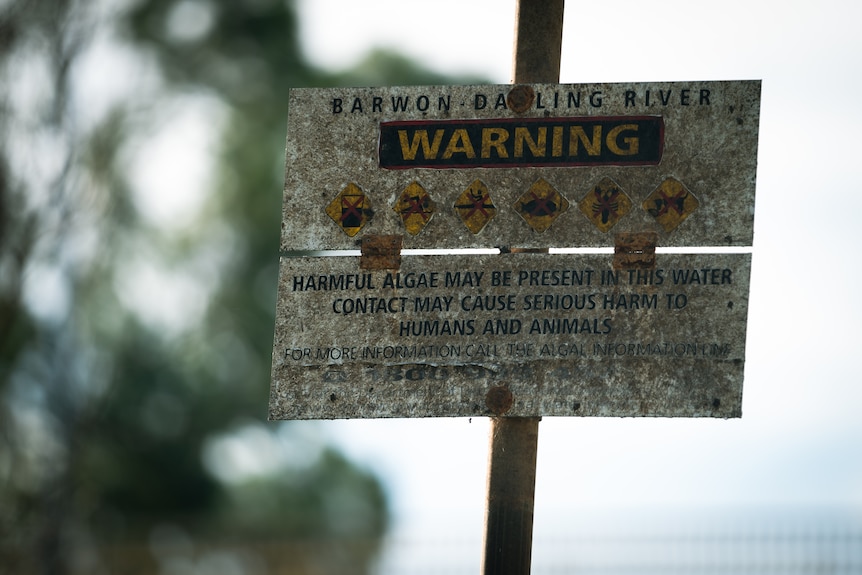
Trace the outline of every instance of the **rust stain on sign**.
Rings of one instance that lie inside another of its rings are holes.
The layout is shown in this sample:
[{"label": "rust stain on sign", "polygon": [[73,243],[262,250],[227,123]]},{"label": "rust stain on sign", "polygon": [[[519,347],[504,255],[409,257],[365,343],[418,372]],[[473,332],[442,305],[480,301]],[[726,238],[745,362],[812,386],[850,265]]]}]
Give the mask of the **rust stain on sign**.
[{"label": "rust stain on sign", "polygon": [[613,270],[652,269],[656,268],[656,247],[658,239],[658,234],[651,232],[625,233],[617,234],[614,253]]},{"label": "rust stain on sign", "polygon": [[494,415],[498,416],[506,414],[511,408],[514,402],[514,397],[508,386],[502,385],[490,387],[485,397],[485,402],[487,407]]},{"label": "rust stain on sign", "polygon": [[369,270],[398,270],[401,265],[401,251],[404,237],[395,235],[390,236],[367,236],[362,239],[361,244],[361,248],[360,269]]},{"label": "rust stain on sign", "polygon": [[516,113],[521,114],[527,111],[532,105],[535,100],[535,92],[531,86],[527,85],[519,85],[512,88],[508,94],[506,100],[509,109]]}]

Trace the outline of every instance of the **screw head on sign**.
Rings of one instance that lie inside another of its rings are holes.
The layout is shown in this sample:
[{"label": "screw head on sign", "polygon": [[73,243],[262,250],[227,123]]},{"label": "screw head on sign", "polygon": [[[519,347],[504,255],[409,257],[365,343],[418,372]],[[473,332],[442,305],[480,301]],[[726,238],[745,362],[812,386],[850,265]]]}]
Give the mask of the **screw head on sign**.
[{"label": "screw head on sign", "polygon": [[456,200],[453,206],[456,212],[469,230],[474,234],[478,234],[490,220],[494,218],[497,210],[492,201],[487,186],[477,178]]},{"label": "screw head on sign", "polygon": [[408,233],[414,236],[421,232],[428,223],[433,215],[436,207],[435,203],[427,192],[418,182],[414,181],[404,189],[393,207],[393,209],[401,218]]},{"label": "screw head on sign", "polygon": [[517,85],[511,89],[506,98],[508,108],[514,112],[520,114],[526,112],[532,105],[535,99],[535,92],[531,86],[527,85]]},{"label": "screw head on sign", "polygon": [[369,222],[373,215],[370,201],[363,191],[355,184],[351,182],[328,204],[325,210],[328,216],[350,237],[354,236]]},{"label": "screw head on sign", "polygon": [[666,232],[670,232],[680,225],[686,218],[698,208],[699,202],[695,196],[678,180],[672,177],[668,177],[645,199],[642,205],[643,209],[655,218],[657,222]]},{"label": "screw head on sign", "polygon": [[548,229],[561,214],[568,210],[569,204],[568,200],[543,178],[539,178],[530,188],[527,192],[518,199],[513,206],[516,211],[527,223],[532,229],[540,233]]},{"label": "screw head on sign", "polygon": [[582,198],[578,205],[579,210],[602,232],[607,232],[624,216],[632,209],[632,201],[612,179],[605,177]]}]

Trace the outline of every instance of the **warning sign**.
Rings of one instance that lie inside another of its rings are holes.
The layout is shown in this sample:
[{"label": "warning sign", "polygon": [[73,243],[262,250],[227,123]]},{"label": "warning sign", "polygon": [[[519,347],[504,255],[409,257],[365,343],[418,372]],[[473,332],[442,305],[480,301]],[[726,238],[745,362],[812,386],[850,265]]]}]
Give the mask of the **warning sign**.
[{"label": "warning sign", "polygon": [[467,228],[474,234],[479,233],[484,227],[489,222],[493,219],[496,214],[497,210],[492,201],[487,187],[481,180],[477,179],[457,198],[454,207]]},{"label": "warning sign", "polygon": [[569,204],[565,197],[560,194],[554,187],[545,180],[541,178],[531,186],[529,190],[516,201],[515,209],[533,230],[541,233],[548,229],[558,217],[568,210]]},{"label": "warning sign", "polygon": [[434,213],[435,209],[435,205],[430,196],[421,185],[414,181],[403,190],[393,209],[401,218],[407,232],[412,235],[417,235],[427,225]]},{"label": "warning sign", "polygon": [[479,167],[493,168],[539,166],[638,165],[655,165],[661,161],[664,142],[664,124],[661,116],[620,116],[616,117],[596,117],[508,118],[488,120],[405,122],[384,122],[380,124],[379,157],[380,167],[391,169],[424,168],[456,168]]},{"label": "warning sign", "polygon": [[599,229],[604,232],[608,232],[617,222],[631,210],[632,204],[630,199],[612,179],[605,177],[585,196],[578,205],[581,212]]},{"label": "warning sign", "polygon": [[[290,92],[282,252],[353,249],[365,235],[404,235],[404,249],[451,249],[514,246],[526,248],[547,248],[551,228],[555,247],[613,247],[615,233],[655,232],[663,247],[752,245],[760,82],[695,82],[610,84],[532,85],[535,97],[529,109],[516,112],[507,106],[510,85],[297,89]],[[478,180],[485,186],[497,212],[477,210],[466,221],[462,194]],[[530,197],[530,190],[541,178],[574,207],[564,211],[562,201],[544,204],[555,216],[542,215],[544,196]],[[349,182],[365,194],[361,210],[353,191],[329,206]],[[607,177],[622,194],[600,188]],[[410,198],[428,198],[426,207]],[[423,193],[403,192],[418,185]]]},{"label": "warning sign", "polygon": [[654,269],[614,270],[607,255],[509,254],[505,256],[405,256],[398,270],[360,270],[355,258],[337,257],[294,259],[282,267],[279,289],[281,308],[291,312],[278,315],[273,357],[272,418],[406,417],[494,415],[484,397],[498,386],[507,386],[515,398],[508,416],[575,415],[736,417],[740,415],[751,254],[692,255],[659,255]]},{"label": "warning sign", "polygon": [[369,220],[372,213],[369,200],[359,187],[350,182],[326,208],[326,212],[335,223],[340,226],[349,237],[355,236]]},{"label": "warning sign", "polygon": [[671,232],[699,207],[699,203],[696,197],[679,181],[671,177],[663,181],[655,191],[644,200],[643,207],[661,226],[667,232]]},{"label": "warning sign", "polygon": [[[279,286],[273,356],[270,416],[277,419],[505,415],[740,417],[751,255],[708,248],[752,246],[760,92],[759,81],[726,82],[530,85],[535,96],[527,108],[509,109],[507,85],[300,89],[290,93]],[[551,248],[592,248],[554,253],[516,253]],[[694,254],[662,249],[691,246],[702,248]],[[491,401],[503,392],[512,402]],[[416,256],[415,250],[443,250]]]}]

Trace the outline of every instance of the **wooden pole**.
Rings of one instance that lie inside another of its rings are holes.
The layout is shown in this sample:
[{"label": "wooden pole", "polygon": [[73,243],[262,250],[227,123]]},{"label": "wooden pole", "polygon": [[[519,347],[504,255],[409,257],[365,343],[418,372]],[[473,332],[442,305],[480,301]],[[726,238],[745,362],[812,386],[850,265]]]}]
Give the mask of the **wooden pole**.
[{"label": "wooden pole", "polygon": [[[532,534],[539,418],[509,417],[498,416],[491,419],[486,508],[484,556],[482,571],[484,575],[529,575],[531,567]],[[513,65],[513,83],[559,83],[564,0],[518,0]],[[508,405],[515,398],[509,398]]]},{"label": "wooden pole", "polygon": [[511,417],[496,417],[491,419],[490,448],[485,525],[485,552],[482,572],[486,575],[526,575],[530,573],[531,561],[533,515],[539,418]]},{"label": "wooden pole", "polygon": [[512,83],[558,83],[560,70],[564,0],[518,0],[514,46],[513,71]]}]

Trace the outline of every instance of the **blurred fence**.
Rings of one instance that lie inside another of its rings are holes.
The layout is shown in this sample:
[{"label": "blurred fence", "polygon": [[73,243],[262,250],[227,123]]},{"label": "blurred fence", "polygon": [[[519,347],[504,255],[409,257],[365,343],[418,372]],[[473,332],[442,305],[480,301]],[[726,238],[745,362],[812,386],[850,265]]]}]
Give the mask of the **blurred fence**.
[{"label": "blurred fence", "polygon": [[[862,574],[862,527],[802,527],[791,525],[779,526],[768,529],[761,528],[649,534],[600,534],[553,538],[547,537],[534,539],[532,575],[666,575],[670,574],[749,575],[775,574],[784,575]],[[385,556],[378,572],[382,575],[474,575],[480,572],[482,542],[479,538],[472,540],[440,540],[435,542],[392,538],[387,543]]]},{"label": "blurred fence", "polygon": [[[603,524],[580,517],[577,525],[543,522],[533,541],[533,575],[862,575],[862,516],[845,521],[773,521],[766,525],[743,521],[730,526],[720,523],[693,528],[664,517],[651,521]],[[109,546],[92,556],[84,545],[71,545],[67,574],[72,575],[475,575],[481,572],[482,546],[481,529],[455,520],[447,531],[422,526],[410,535],[397,530],[383,540],[360,540],[210,541],[176,537],[151,536],[149,541]],[[33,568],[28,561],[0,555],[0,575],[34,575],[50,571]]]},{"label": "blurred fence", "polygon": [[535,547],[535,573],[552,574],[570,573],[589,574],[713,574],[720,575],[800,574],[862,574],[862,530],[824,532],[750,532],[645,536],[583,538],[572,541],[555,541],[539,542]]}]

